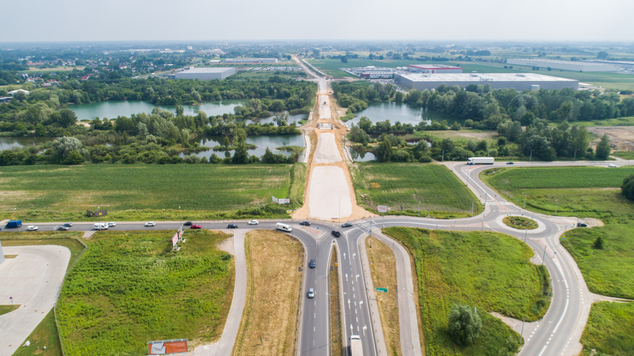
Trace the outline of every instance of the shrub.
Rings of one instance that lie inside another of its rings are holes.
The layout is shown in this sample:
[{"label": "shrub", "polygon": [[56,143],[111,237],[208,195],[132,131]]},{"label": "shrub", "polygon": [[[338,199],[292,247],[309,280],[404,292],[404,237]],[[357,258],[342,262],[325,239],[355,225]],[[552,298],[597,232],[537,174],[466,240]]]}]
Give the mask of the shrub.
[{"label": "shrub", "polygon": [[469,305],[459,305],[455,304],[449,314],[448,319],[448,330],[451,337],[454,342],[460,345],[465,346],[472,344],[479,335],[480,330],[482,327],[482,323],[480,318],[476,311],[471,309]]}]

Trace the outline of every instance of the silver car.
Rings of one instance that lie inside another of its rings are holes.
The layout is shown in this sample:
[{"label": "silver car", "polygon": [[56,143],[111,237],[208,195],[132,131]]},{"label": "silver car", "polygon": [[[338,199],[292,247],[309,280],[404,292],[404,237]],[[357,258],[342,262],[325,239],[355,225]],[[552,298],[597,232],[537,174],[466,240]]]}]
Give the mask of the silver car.
[{"label": "silver car", "polygon": [[307,297],[310,299],[314,298],[315,294],[314,288],[309,288],[309,290],[307,294]]}]

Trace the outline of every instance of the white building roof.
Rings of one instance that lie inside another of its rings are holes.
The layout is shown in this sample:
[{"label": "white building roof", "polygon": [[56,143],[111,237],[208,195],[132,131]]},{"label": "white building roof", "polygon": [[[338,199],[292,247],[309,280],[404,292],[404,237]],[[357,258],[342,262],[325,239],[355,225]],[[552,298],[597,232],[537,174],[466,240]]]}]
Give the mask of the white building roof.
[{"label": "white building roof", "polygon": [[187,70],[182,71],[181,73],[195,74],[216,73],[222,73],[228,70],[233,70],[233,68],[231,67],[215,67],[205,68],[200,67],[196,68],[191,68]]},{"label": "white building roof", "polygon": [[458,73],[436,74],[408,73],[404,73],[400,76],[415,82],[481,82],[482,85],[488,81],[505,81],[514,82],[537,81],[577,81],[572,79],[557,77],[546,75],[531,73]]}]

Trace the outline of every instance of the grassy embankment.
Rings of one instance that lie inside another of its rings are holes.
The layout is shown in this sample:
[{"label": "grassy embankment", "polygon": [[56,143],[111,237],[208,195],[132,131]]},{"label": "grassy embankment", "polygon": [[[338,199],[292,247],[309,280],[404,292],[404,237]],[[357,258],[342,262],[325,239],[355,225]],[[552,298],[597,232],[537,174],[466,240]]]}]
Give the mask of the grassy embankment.
[{"label": "grassy embankment", "polygon": [[397,304],[397,291],[396,260],[393,251],[385,244],[378,239],[370,237],[366,239],[366,248],[371,268],[372,281],[375,288],[387,288],[387,293],[378,291],[375,291],[376,298],[380,315],[382,329],[387,349],[388,355],[402,355],[400,340],[399,315]]},{"label": "grassy embankment", "polygon": [[[547,270],[542,266],[533,265],[529,260],[534,252],[521,241],[501,234],[490,232],[466,232],[436,231],[397,227],[383,229],[385,233],[402,242],[409,250],[413,258],[418,281],[418,295],[427,355],[497,355],[510,337],[518,341],[519,335],[498,319],[487,313],[493,311],[519,319],[536,320],[542,317],[550,302],[548,296],[549,278]],[[451,341],[447,329],[447,315],[454,304],[465,304],[476,308],[483,322],[480,336],[472,346],[460,347]]]},{"label": "grassy embankment", "polygon": [[581,356],[586,356],[597,355],[590,350],[597,350],[603,355],[621,356],[634,355],[634,320],[634,303],[620,303],[600,302],[593,304],[590,314],[589,320],[582,336],[581,341],[584,346]]},{"label": "grassy embankment", "polygon": [[328,273],[329,283],[329,302],[330,324],[330,351],[333,356],[347,356],[346,350],[343,346],[340,295],[337,255],[336,244],[332,251],[330,263],[330,268]]},{"label": "grassy embankment", "polygon": [[227,238],[226,234],[207,231],[188,231],[183,235],[187,242],[180,244],[180,251],[171,252],[171,231],[133,232],[96,232],[88,242],[88,248],[81,259],[69,273],[63,286],[57,308],[60,335],[63,341],[65,355],[106,354],[122,353],[146,355],[146,341],[151,340],[186,338],[194,345],[217,340],[221,334],[231,302],[234,276],[232,256],[216,249],[216,243]]},{"label": "grassy embankment", "polygon": [[304,257],[301,243],[289,235],[273,231],[263,230],[255,230],[246,234],[245,245],[247,265],[247,289],[246,302],[240,327],[232,355],[294,355],[296,351],[296,342],[298,322],[298,313],[302,273],[298,272],[298,267],[303,265]]},{"label": "grassy embankment", "polygon": [[376,213],[378,205],[385,205],[391,208],[388,214],[393,214],[417,216],[420,200],[420,216],[430,216],[438,218],[451,218],[466,217],[471,215],[472,202],[474,202],[474,215],[482,211],[482,206],[469,189],[444,166],[432,164],[406,163],[357,163],[358,169],[352,169],[354,187],[356,191],[358,204]]},{"label": "grassy embankment", "polygon": [[[101,165],[93,164],[82,166],[18,166],[2,167],[0,189],[5,192],[0,207],[0,218],[18,218],[28,221],[97,221],[84,215],[86,210],[108,209],[108,220],[130,221],[153,220],[200,220],[259,217],[279,217],[278,206],[266,208],[267,204],[271,204],[271,196],[285,198],[292,194],[303,198],[303,181],[296,179],[298,187],[291,185],[291,171],[300,172],[301,168],[290,165],[156,165]],[[17,215],[12,213],[17,206]]]},{"label": "grassy embankment", "polygon": [[0,305],[0,315],[6,314],[11,312],[19,308],[20,305],[18,304],[14,305]]},{"label": "grassy embankment", "polygon": [[[506,196],[511,195],[511,202],[519,198],[522,192],[527,192],[527,209],[538,212],[553,215],[556,198],[559,202],[557,215],[599,218],[605,222],[606,226],[590,228],[578,228],[567,232],[562,243],[574,258],[582,273],[590,291],[604,295],[634,299],[634,281],[631,277],[634,273],[634,223],[631,222],[634,217],[634,204],[621,196],[619,188],[625,176],[634,173],[634,168],[560,167],[562,168],[519,168],[496,170],[491,170],[482,175],[487,183]],[[621,355],[629,354],[634,346],[631,338],[620,339],[612,337],[628,327],[621,321],[634,319],[634,307],[594,304],[583,338],[584,352],[589,353],[593,348],[603,353]],[[600,236],[603,241],[603,249],[594,248],[595,242]]]},{"label": "grassy embankment", "polygon": [[[612,155],[617,157],[629,160],[633,160],[634,158],[634,151],[616,151],[612,152]],[[618,164],[618,162],[615,163]]]}]

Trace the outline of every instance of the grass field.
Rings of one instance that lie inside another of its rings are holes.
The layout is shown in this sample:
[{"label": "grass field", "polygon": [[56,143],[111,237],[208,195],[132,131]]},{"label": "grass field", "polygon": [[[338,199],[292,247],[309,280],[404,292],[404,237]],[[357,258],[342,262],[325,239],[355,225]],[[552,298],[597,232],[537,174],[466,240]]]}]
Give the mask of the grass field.
[{"label": "grass field", "polygon": [[273,231],[263,230],[255,230],[246,234],[245,245],[247,265],[247,289],[246,302],[240,327],[232,354],[235,356],[250,355],[296,355],[296,341],[298,322],[298,313],[302,273],[297,270],[304,263],[303,248],[300,242],[289,235]]},{"label": "grass field", "polygon": [[333,247],[330,263],[330,268],[328,274],[329,301],[330,329],[330,345],[331,355],[336,356],[347,356],[346,349],[343,347],[342,332],[341,307],[339,295],[340,291],[339,284],[337,252],[336,244],[334,249]]},{"label": "grass field", "polygon": [[348,59],[348,63],[344,63],[339,59],[309,59],[308,62],[325,73],[337,77],[356,77],[338,69],[340,68],[363,67],[367,66],[386,67],[394,68],[404,66],[406,67],[411,64],[424,63],[411,60],[380,60],[358,59]]},{"label": "grass field", "polygon": [[306,173],[307,168],[304,163],[295,163],[292,167],[290,175],[291,177],[291,185],[289,195],[288,195],[291,200],[292,204],[298,206],[302,206],[304,202],[304,196],[306,180],[307,172]]},{"label": "grass field", "polygon": [[634,159],[634,151],[615,151],[611,154],[614,156],[629,160],[630,160]]},{"label": "grass field", "polygon": [[402,355],[400,340],[399,318],[397,304],[397,290],[396,261],[393,251],[386,244],[375,238],[366,238],[366,249],[371,267],[372,280],[375,288],[387,288],[387,293],[376,291],[375,294],[378,306],[383,333],[387,349],[388,355]]},{"label": "grass field", "polygon": [[[634,126],[634,117],[618,117],[620,118],[615,118],[603,120],[587,121],[576,121],[571,123],[571,124],[583,127],[598,126]],[[550,125],[556,126],[556,124],[552,124]]]},{"label": "grass field", "polygon": [[[391,208],[391,212],[397,214],[417,215],[420,200],[420,216],[431,216],[442,218],[464,217],[470,215],[472,204],[475,200],[474,215],[481,211],[482,207],[472,192],[444,166],[432,164],[406,163],[358,163],[358,169],[353,169],[353,180],[357,196],[357,200],[363,207],[376,211],[378,205],[386,205]],[[399,211],[402,204],[403,212]]]},{"label": "grass field", "polygon": [[60,334],[62,338],[65,355],[107,355],[118,354],[143,355],[147,353],[146,342],[152,340],[186,338],[195,343],[212,341],[219,338],[231,303],[233,284],[233,263],[230,255],[216,249],[216,244],[228,237],[224,234],[207,231],[187,231],[183,237],[188,241],[180,244],[180,252],[171,252],[171,236],[175,231],[129,232],[96,232],[88,243],[89,247],[81,259],[69,273],[63,286],[57,308]]},{"label": "grass field", "polygon": [[[104,165],[90,164],[83,166],[16,166],[4,167],[0,173],[0,219],[12,217],[28,221],[97,220],[85,217],[85,210],[107,209],[109,217],[114,220],[137,220],[154,219],[161,220],[206,219],[218,218],[218,212],[243,210],[234,214],[250,214],[252,209],[271,202],[271,195],[282,198],[288,197],[291,183],[290,173],[292,165],[141,165]],[[17,208],[17,215],[11,216],[13,208]]]},{"label": "grass field", "polygon": [[[528,260],[534,253],[527,245],[509,236],[491,232],[456,232],[393,227],[384,229],[384,232],[402,242],[409,250],[413,257],[418,281],[418,293],[427,355],[498,355],[509,336],[516,338],[520,337],[500,320],[487,313],[495,311],[517,319],[536,320],[542,317],[550,302],[547,293],[550,280],[547,271],[543,266],[535,266]],[[476,308],[482,320],[482,328],[479,338],[470,347],[459,347],[451,341],[447,329],[447,315],[454,304],[466,304]]]},{"label": "grass field", "polygon": [[[12,356],[29,356],[33,355],[44,356],[62,356],[62,353],[59,338],[55,321],[54,310],[51,310],[42,321],[30,335],[27,339],[31,344],[26,347],[20,347],[14,352]],[[45,351],[42,346],[47,346]]]},{"label": "grass field", "polygon": [[20,305],[19,304],[16,304],[12,305],[0,305],[0,315],[6,314],[11,312],[19,308]]},{"label": "grass field", "polygon": [[[592,305],[588,322],[581,338],[583,349],[581,356],[602,355],[623,356],[630,355],[634,355],[634,320],[634,303],[620,303],[600,302]],[[592,353],[592,350],[597,350],[598,354]]]},{"label": "grass field", "polygon": [[503,219],[504,223],[509,226],[517,229],[521,229],[532,230],[537,228],[538,226],[537,222],[531,219],[523,217],[517,216],[508,216]]}]

